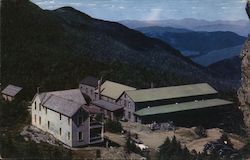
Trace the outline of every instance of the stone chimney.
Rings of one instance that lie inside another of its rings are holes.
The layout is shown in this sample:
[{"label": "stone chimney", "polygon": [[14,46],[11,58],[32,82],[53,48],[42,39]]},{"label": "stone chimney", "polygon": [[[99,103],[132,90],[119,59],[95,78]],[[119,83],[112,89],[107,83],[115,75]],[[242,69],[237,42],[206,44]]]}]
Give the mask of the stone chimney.
[{"label": "stone chimney", "polygon": [[152,81],[150,84],[150,88],[154,88],[154,83]]},{"label": "stone chimney", "polygon": [[37,87],[37,94],[41,93],[40,92],[40,87]]},{"label": "stone chimney", "polygon": [[99,81],[98,79],[98,98],[100,101],[101,97],[101,88],[102,80],[102,76]]}]

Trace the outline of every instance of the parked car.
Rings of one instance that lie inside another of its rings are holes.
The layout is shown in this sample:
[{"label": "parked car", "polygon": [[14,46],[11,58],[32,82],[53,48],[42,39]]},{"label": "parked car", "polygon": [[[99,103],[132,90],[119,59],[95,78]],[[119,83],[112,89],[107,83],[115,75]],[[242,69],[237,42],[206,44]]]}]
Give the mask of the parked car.
[{"label": "parked car", "polygon": [[175,130],[175,127],[173,121],[168,121],[170,122],[162,123],[158,123],[154,122],[149,125],[149,126],[152,131],[157,130],[162,130],[166,131]]},{"label": "parked car", "polygon": [[218,152],[219,156],[222,157],[229,157],[233,154],[236,154],[237,152],[237,151],[230,147],[224,147],[226,148],[221,148]]},{"label": "parked car", "polygon": [[208,142],[208,143],[204,145],[204,147],[203,151],[205,152],[211,150],[211,148],[215,145],[221,144],[220,143],[215,141],[210,141],[212,142]]},{"label": "parked car", "polygon": [[134,143],[136,147],[137,147],[142,151],[146,151],[149,147],[147,145],[143,144],[143,142],[141,140],[133,138],[131,138],[132,143]]},{"label": "parked car", "polygon": [[211,141],[204,145],[204,149],[203,150],[204,152],[208,151],[209,153],[218,154],[221,158],[225,158],[225,157],[229,159],[229,158],[232,159],[238,157],[240,157],[239,153],[231,146],[225,143],[224,143],[217,141]]}]

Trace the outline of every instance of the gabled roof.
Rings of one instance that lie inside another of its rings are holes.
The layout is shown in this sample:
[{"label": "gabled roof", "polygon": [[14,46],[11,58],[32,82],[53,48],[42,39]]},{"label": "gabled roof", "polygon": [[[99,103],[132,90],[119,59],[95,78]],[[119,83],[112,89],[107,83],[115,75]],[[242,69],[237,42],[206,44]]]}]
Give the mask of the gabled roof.
[{"label": "gabled roof", "polygon": [[141,116],[146,116],[159,114],[163,114],[177,112],[189,110],[201,109],[203,108],[216,107],[221,106],[228,105],[232,104],[232,102],[220,99],[208,99],[210,100],[206,100],[198,101],[188,102],[176,104],[164,105],[151,107],[142,109],[135,112],[136,115]]},{"label": "gabled roof", "polygon": [[69,89],[71,90],[56,91],[48,92],[44,92],[37,95],[41,101],[41,104],[46,107],[57,112],[67,116],[70,117],[74,115],[80,108],[82,108],[86,111],[88,111],[87,108],[87,106],[85,106],[86,102],[82,94],[79,89]]},{"label": "gabled roof", "polygon": [[4,90],[3,89],[1,93],[6,95],[14,97],[17,93],[18,93],[23,89],[20,87],[16,86],[9,84],[11,85],[8,85]]},{"label": "gabled roof", "polygon": [[[101,95],[117,100],[123,93],[124,91],[135,90],[136,90],[136,88],[128,86],[114,82],[110,81],[105,81],[101,86]],[[96,92],[98,92],[97,89]]]},{"label": "gabled roof", "polygon": [[205,95],[210,94],[214,94],[218,92],[208,84],[206,83],[198,83],[200,84],[195,84],[176,86],[166,87],[158,88],[142,89],[130,91],[126,91],[126,94],[135,102],[144,102],[151,101],[168,99],[179,98],[194,96]]},{"label": "gabled roof", "polygon": [[80,109],[83,104],[80,104],[73,101],[56,96],[52,94],[41,104],[44,106],[59,113],[61,113],[69,117],[71,117]]},{"label": "gabled roof", "polygon": [[92,104],[93,104],[100,107],[110,111],[115,111],[123,108],[123,106],[118,105],[102,100],[95,100],[97,101],[93,101]]},{"label": "gabled roof", "polygon": [[92,76],[88,76],[84,78],[80,83],[81,84],[83,84],[94,87],[96,88],[98,85],[98,78]]},{"label": "gabled roof", "polygon": [[[44,92],[39,94],[40,99],[46,99],[46,98],[47,97],[52,94],[59,97],[73,101],[80,104],[86,104],[85,98],[83,96],[80,90],[81,89],[72,89],[68,90],[56,91],[48,92]],[[43,97],[45,96],[46,96],[46,97]]]}]

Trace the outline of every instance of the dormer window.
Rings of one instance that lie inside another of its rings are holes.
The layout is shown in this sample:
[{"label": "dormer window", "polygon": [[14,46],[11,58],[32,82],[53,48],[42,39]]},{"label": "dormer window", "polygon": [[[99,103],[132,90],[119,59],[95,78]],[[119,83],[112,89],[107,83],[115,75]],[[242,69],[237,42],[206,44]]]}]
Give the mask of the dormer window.
[{"label": "dormer window", "polygon": [[124,107],[128,106],[127,105],[127,103],[125,99],[124,101]]},{"label": "dormer window", "polygon": [[78,118],[78,125],[81,125],[83,122],[83,118],[84,117],[80,116]]}]

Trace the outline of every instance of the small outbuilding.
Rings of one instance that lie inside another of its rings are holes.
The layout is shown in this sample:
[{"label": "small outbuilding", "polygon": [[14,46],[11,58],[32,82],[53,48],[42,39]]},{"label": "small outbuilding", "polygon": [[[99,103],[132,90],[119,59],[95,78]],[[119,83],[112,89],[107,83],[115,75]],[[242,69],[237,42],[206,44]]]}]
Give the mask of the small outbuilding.
[{"label": "small outbuilding", "polygon": [[17,86],[9,84],[6,88],[1,91],[2,96],[5,101],[13,101],[17,95],[22,89],[22,87]]}]

